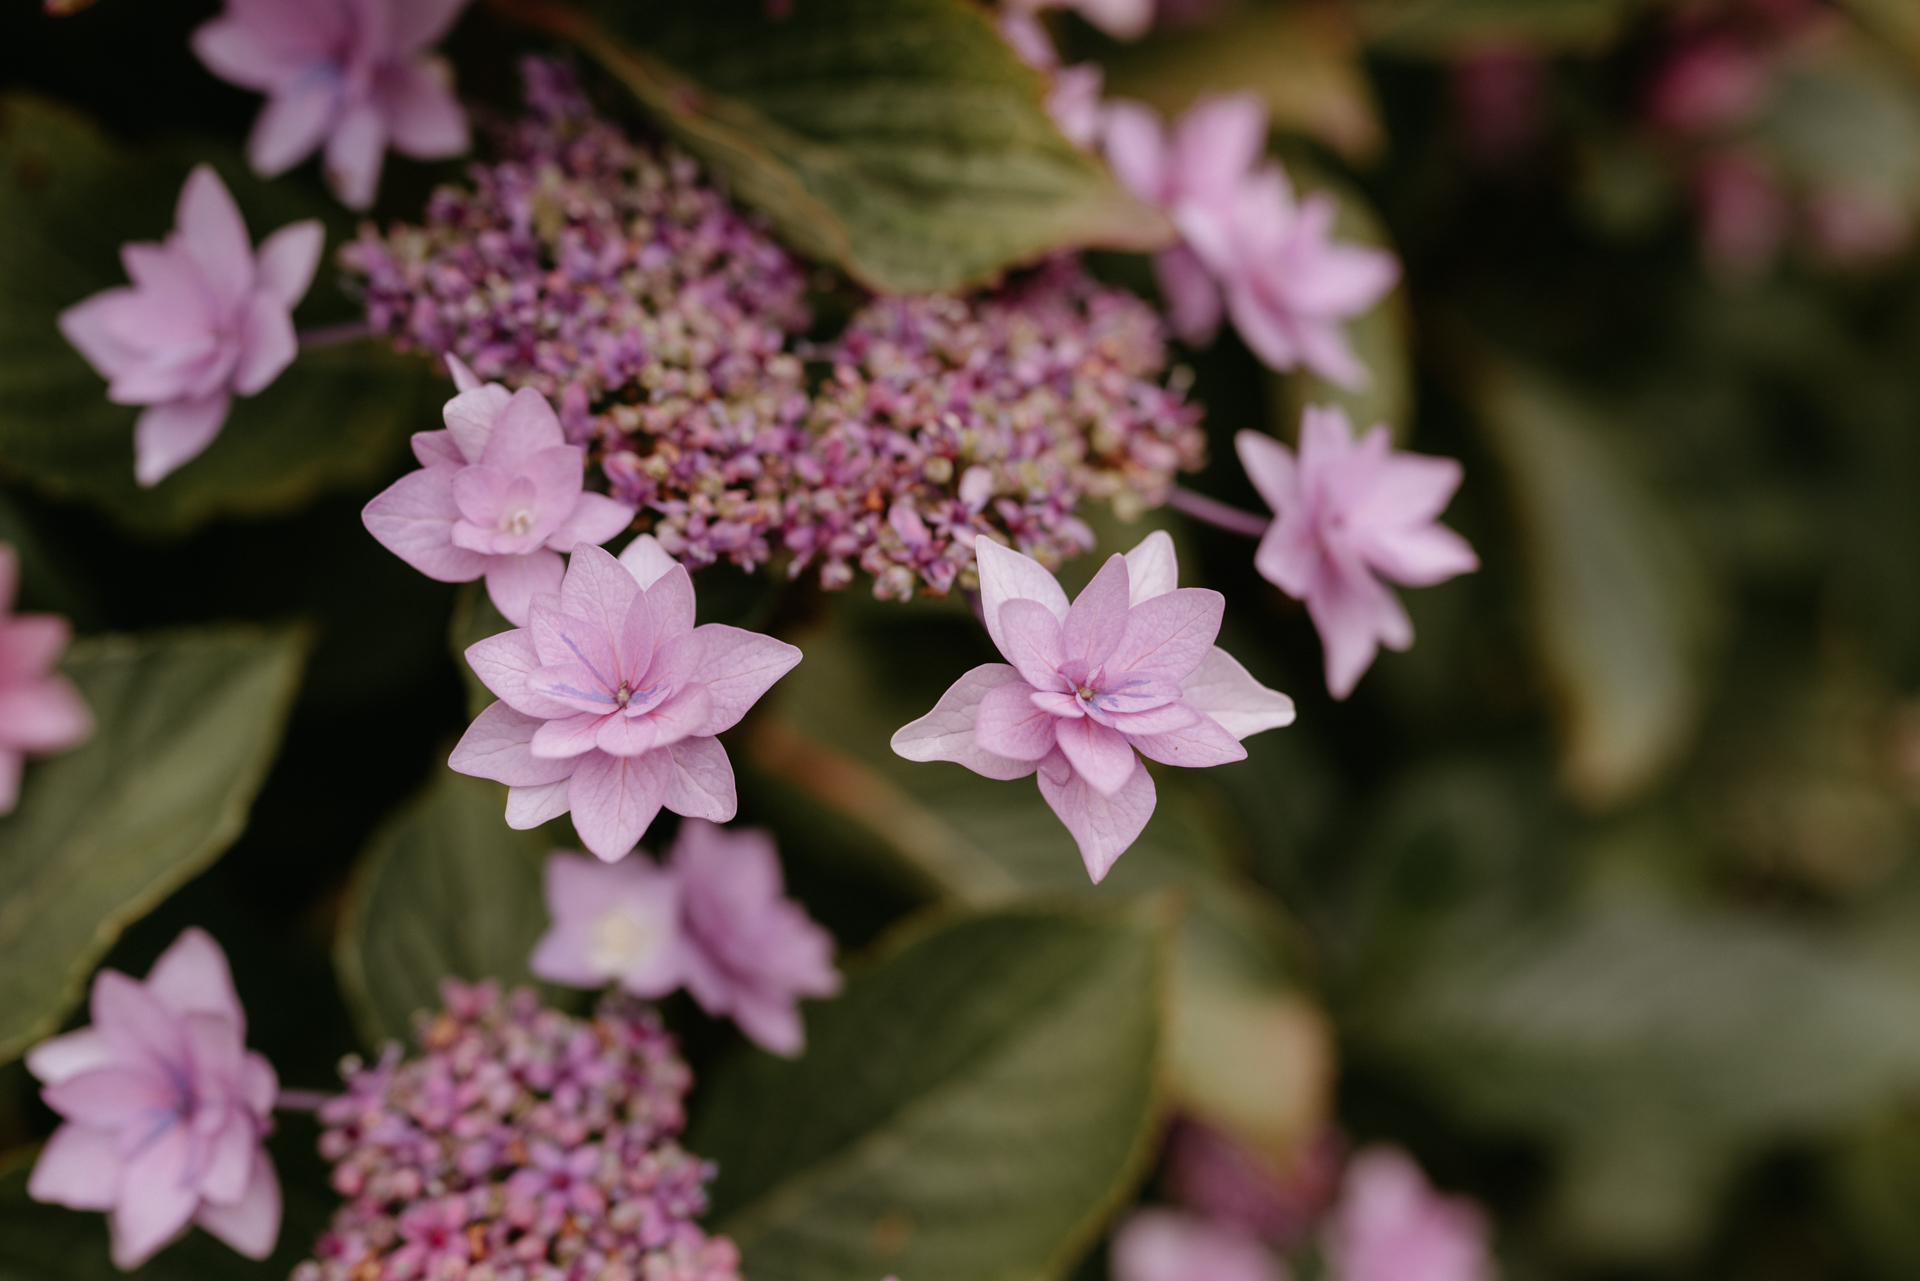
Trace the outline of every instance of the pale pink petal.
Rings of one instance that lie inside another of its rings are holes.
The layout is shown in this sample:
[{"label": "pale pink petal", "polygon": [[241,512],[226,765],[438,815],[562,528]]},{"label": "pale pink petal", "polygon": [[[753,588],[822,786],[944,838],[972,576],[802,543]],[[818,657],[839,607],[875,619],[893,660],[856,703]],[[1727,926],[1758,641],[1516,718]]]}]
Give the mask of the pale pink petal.
[{"label": "pale pink petal", "polygon": [[1375,530],[1362,549],[1365,560],[1375,571],[1392,580],[1408,586],[1427,586],[1478,569],[1478,557],[1466,540],[1454,531],[1438,523],[1419,527]]},{"label": "pale pink petal", "polygon": [[176,230],[179,246],[194,263],[226,314],[231,315],[253,291],[256,275],[252,243],[239,208],[213,168],[203,163],[194,167],[181,191],[176,210]]},{"label": "pale pink petal", "polygon": [[1043,101],[1044,108],[1063,136],[1076,147],[1091,149],[1099,142],[1104,123],[1104,105],[1101,97],[1104,81],[1103,69],[1096,63],[1086,62],[1062,68],[1055,72],[1053,86]]},{"label": "pale pink petal", "polygon": [[673,773],[664,806],[680,815],[719,823],[730,821],[737,811],[736,784],[729,760],[723,746],[714,737],[688,737],[674,743],[666,750],[672,759]]},{"label": "pale pink petal", "polygon": [[245,1257],[258,1260],[267,1258],[273,1251],[281,1224],[282,1196],[274,1166],[264,1152],[256,1149],[252,1154],[251,1168],[242,1196],[230,1204],[204,1203],[195,1217],[196,1223]]},{"label": "pale pink petal", "polygon": [[142,359],[142,354],[127,343],[113,317],[139,295],[134,289],[116,288],[100,292],[62,311],[56,321],[60,332],[88,361],[101,376],[111,380]]},{"label": "pale pink petal", "polygon": [[683,565],[675,565],[644,589],[655,624],[656,643],[662,647],[682,636],[690,634],[695,630],[696,607],[695,596],[689,573]]},{"label": "pale pink petal", "polygon": [[1064,691],[1066,685],[1058,670],[1064,658],[1059,617],[1041,603],[1027,598],[1015,598],[1000,606],[1000,649],[1028,683],[1038,691]]},{"label": "pale pink petal", "polygon": [[1021,60],[1029,66],[1042,71],[1050,71],[1057,67],[1059,59],[1051,39],[1045,28],[1033,14],[1011,7],[1002,10],[996,22],[997,29]]},{"label": "pale pink petal", "polygon": [[1172,538],[1166,531],[1157,530],[1148,534],[1136,547],[1125,554],[1130,588],[1129,605],[1138,605],[1144,601],[1173,591],[1178,585],[1177,559]]},{"label": "pale pink petal", "polygon": [[650,722],[661,746],[665,746],[691,736],[712,736],[703,727],[713,722],[712,699],[704,686],[688,685],[640,719]]},{"label": "pale pink petal", "polygon": [[[576,645],[588,646],[594,665],[611,678],[612,649],[606,649],[603,663],[599,647],[609,646],[622,629],[627,611],[641,590],[631,575],[613,556],[597,546],[576,546],[560,591],[560,606],[564,613],[584,625],[584,631],[570,626],[565,630]],[[546,657],[543,643],[536,634],[536,643]]]},{"label": "pale pink petal", "polygon": [[1484,1211],[1468,1199],[1437,1194],[1414,1161],[1400,1149],[1376,1145],[1358,1152],[1348,1163],[1339,1201],[1323,1226],[1323,1251],[1344,1281],[1396,1281],[1409,1276],[1424,1281],[1489,1281],[1495,1272],[1488,1245],[1489,1225]]},{"label": "pale pink petal", "polygon": [[384,116],[394,150],[422,160],[440,159],[459,155],[469,150],[470,140],[465,112],[447,85],[451,74],[443,60],[435,59],[418,64],[390,63],[382,67],[376,77],[375,95]]},{"label": "pale pink petal", "polygon": [[142,984],[116,970],[102,970],[94,978],[89,1005],[92,1022],[119,1065],[146,1065],[176,1063],[185,1056],[185,1046],[178,1020]]},{"label": "pale pink petal", "polygon": [[27,1186],[30,1198],[78,1210],[101,1211],[112,1209],[117,1199],[125,1161],[118,1148],[117,1131],[69,1122],[56,1129],[38,1156]]},{"label": "pale pink petal", "polygon": [[1125,737],[1118,732],[1089,718],[1055,719],[1054,725],[1058,747],[1076,773],[1101,795],[1111,797],[1120,791],[1140,766]]},{"label": "pale pink petal", "polygon": [[487,558],[479,553],[454,546],[451,540],[452,525],[462,517],[453,498],[452,481],[456,469],[447,464],[437,464],[405,475],[368,503],[362,514],[363,524],[377,541],[428,577],[441,582],[466,582],[479,577],[486,571]]},{"label": "pale pink petal", "polygon": [[1214,647],[1182,684],[1183,698],[1196,710],[1212,719],[1236,739],[1244,739],[1254,733],[1291,724],[1295,718],[1295,707],[1289,696],[1261,685],[1240,663],[1222,650]]},{"label": "pale pink petal", "polygon": [[195,1184],[205,1202],[228,1206],[240,1200],[247,1192],[257,1151],[257,1141],[253,1119],[238,1109],[228,1109],[224,1126],[209,1137],[203,1129],[198,1136],[204,1146],[202,1160],[206,1166]]},{"label": "pale pink petal", "polygon": [[1224,596],[1208,589],[1188,588],[1166,592],[1139,604],[1128,611],[1125,635],[1108,660],[1108,671],[1153,671],[1180,681],[1193,671],[1212,647],[1224,614]]},{"label": "pale pink petal", "polygon": [[1134,842],[1150,818],[1157,799],[1153,782],[1144,765],[1139,763],[1119,791],[1108,797],[1096,791],[1060,756],[1043,763],[1037,777],[1042,795],[1076,841],[1092,882],[1101,882],[1119,856]]},{"label": "pale pink petal", "polygon": [[505,816],[508,826],[516,830],[528,830],[537,827],[569,811],[568,782],[564,779],[553,783],[536,786],[509,787]]},{"label": "pale pink petal", "polygon": [[531,717],[546,719],[570,716],[581,710],[572,704],[543,693],[532,686],[532,677],[542,667],[525,629],[516,629],[485,638],[468,647],[463,656],[481,683],[512,707]]},{"label": "pale pink petal", "polygon": [[140,485],[150,487],[199,454],[214,440],[224,423],[230,404],[229,394],[224,390],[198,400],[176,401],[155,405],[144,411],[137,421],[135,429],[136,479]]},{"label": "pale pink petal", "polygon": [[[72,637],[70,624],[61,616],[46,614],[24,614],[6,618],[5,613],[14,590],[14,579],[9,575],[0,580],[0,680],[39,677],[51,668]],[[10,558],[12,549],[0,543],[0,550]]]},{"label": "pale pink petal", "polygon": [[1263,99],[1251,93],[1203,97],[1174,127],[1170,148],[1170,176],[1175,198],[1210,203],[1230,198],[1265,152],[1267,136],[1267,109]]},{"label": "pale pink petal", "polygon": [[1155,706],[1137,711],[1109,710],[1107,719],[1111,727],[1131,740],[1137,737],[1159,735],[1188,729],[1204,718],[1201,714],[1176,697]]},{"label": "pale pink petal", "polygon": [[1258,287],[1258,281],[1241,277],[1230,277],[1227,286],[1227,305],[1236,330],[1252,352],[1268,367],[1283,372],[1296,368],[1303,359],[1297,319],[1274,304]]},{"label": "pale pink petal", "polygon": [[532,597],[542,594],[557,594],[560,590],[566,566],[558,553],[543,547],[522,555],[496,555],[485,558],[485,577],[489,595],[502,616],[519,627],[528,626]]},{"label": "pale pink petal", "polygon": [[[442,358],[459,394],[477,390],[483,386],[482,380],[455,354],[448,352]],[[506,389],[502,388],[503,403]]]},{"label": "pale pink petal", "polygon": [[1009,684],[1029,689],[1015,668],[1004,664],[984,664],[963,675],[944,693],[932,711],[896,731],[889,743],[896,754],[910,761],[952,761],[988,778],[1010,780],[1025,777],[1037,768],[1034,763],[995,756],[978,747],[974,731],[980,704],[989,691]]},{"label": "pale pink petal", "polygon": [[407,56],[438,42],[451,28],[469,0],[395,0],[392,9],[391,49],[397,56]]},{"label": "pale pink petal", "polygon": [[1245,471],[1258,492],[1276,514],[1282,514],[1300,502],[1299,471],[1291,450],[1280,442],[1262,434],[1243,430],[1235,435],[1235,447]]},{"label": "pale pink petal", "polygon": [[1144,35],[1151,26],[1155,15],[1155,0],[1074,0],[1073,6],[1091,23],[1116,39],[1130,41]]},{"label": "pale pink petal", "polygon": [[350,107],[334,126],[326,147],[324,167],[328,186],[349,209],[364,210],[371,206],[378,184],[388,138],[385,123],[377,108],[367,103]]},{"label": "pale pink petal", "polygon": [[673,761],[669,751],[659,750],[637,757],[615,757],[602,752],[591,752],[577,762],[569,782],[569,801],[575,828],[587,850],[606,861],[618,861],[633,850],[662,806],[672,785]]},{"label": "pale pink petal", "polygon": [[1104,143],[1106,157],[1114,174],[1132,193],[1156,205],[1168,199],[1169,183],[1167,144],[1164,129],[1158,113],[1144,103],[1127,100],[1113,100],[1108,103]]},{"label": "pale pink petal", "polygon": [[322,223],[314,218],[286,225],[268,236],[260,245],[257,257],[259,288],[287,309],[292,309],[303,299],[311,285],[325,246],[325,231]]},{"label": "pale pink petal", "polygon": [[628,527],[635,515],[635,509],[606,495],[592,492],[581,492],[575,502],[573,509],[548,539],[547,546],[558,552],[570,552],[576,544],[583,542],[598,546],[613,538]]},{"label": "pale pink petal", "polygon": [[187,927],[155,962],[145,980],[148,991],[176,1014],[202,1013],[218,1015],[230,1020],[239,1037],[244,1038],[246,1019],[234,987],[226,955],[214,939],[198,927]]},{"label": "pale pink petal", "polygon": [[68,1121],[115,1130],[140,1122],[151,1123],[152,1117],[167,1118],[182,1101],[187,1086],[151,1063],[125,1067],[117,1063],[88,1072],[42,1089],[42,1098],[50,1108]]},{"label": "pale pink petal", "polygon": [[[1059,646],[1062,659],[1080,659],[1092,670],[1108,661],[1127,630],[1131,590],[1126,557],[1116,553],[1110,556],[1072,605],[1059,631]],[[1008,621],[1003,617],[1003,630]]]},{"label": "pale pink petal", "polygon": [[1365,570],[1327,573],[1306,604],[1324,645],[1328,688],[1336,699],[1345,699],[1373,660],[1379,643],[1395,649],[1406,649],[1413,640],[1411,623],[1396,597],[1369,574]]},{"label": "pale pink petal", "polygon": [[1058,620],[1064,620],[1069,607],[1066,595],[1053,575],[1031,558],[986,538],[976,540],[975,549],[979,572],[982,614],[989,634],[1003,655],[1008,654],[1000,622],[1002,607],[1011,599],[1027,599],[1039,602]]},{"label": "pale pink petal", "polygon": [[1194,768],[1209,767],[1246,759],[1247,753],[1236,738],[1217,722],[1202,714],[1189,725],[1180,729],[1154,734],[1128,734],[1128,742],[1147,758],[1166,765]]},{"label": "pale pink petal", "polygon": [[340,5],[329,0],[228,0],[224,14],[198,27],[190,41],[195,52],[215,75],[241,86],[266,93],[310,70],[318,60],[332,55],[350,39],[352,32]]},{"label": "pale pink petal", "polygon": [[[570,716],[547,720],[535,731],[530,743],[530,750],[536,759],[572,759],[596,749],[603,724],[608,721],[626,719],[593,713],[581,713]],[[651,728],[643,726],[640,732],[651,735]]]},{"label": "pale pink petal", "polygon": [[537,390],[523,387],[512,395],[494,419],[483,453],[478,461],[512,475],[536,455],[551,449],[568,448],[561,425],[550,403]]},{"label": "pale pink petal", "polygon": [[328,67],[295,79],[273,92],[257,117],[247,143],[248,162],[256,174],[270,178],[285,173],[314,153],[324,142],[337,121],[343,105],[343,85],[337,72]]},{"label": "pale pink petal", "polygon": [[256,394],[272,383],[292,362],[298,351],[298,342],[287,306],[263,291],[255,291],[245,304],[239,319],[238,355],[231,377],[232,389],[243,396]]},{"label": "pale pink petal", "polygon": [[744,1034],[762,1048],[772,1053],[790,1058],[798,1057],[805,1049],[804,1023],[795,1002],[758,999],[752,994],[746,994],[734,1001],[731,1015]]},{"label": "pale pink petal", "polygon": [[187,1229],[200,1202],[187,1178],[190,1144],[188,1126],[176,1123],[126,1161],[119,1198],[110,1216],[112,1258],[116,1266],[126,1271],[138,1266]]},{"label": "pale pink petal", "polygon": [[720,624],[706,624],[693,631],[701,648],[689,680],[703,685],[710,698],[710,717],[705,726],[692,732],[704,735],[718,734],[736,725],[773,684],[799,663],[803,655],[801,649],[771,637]]},{"label": "pale pink petal", "polygon": [[495,424],[504,412],[513,394],[495,382],[467,389],[463,388],[443,407],[443,421],[466,462],[475,465],[481,461]]},{"label": "pale pink petal", "polygon": [[[594,748],[615,756],[637,756],[663,745],[661,730],[652,716],[631,717],[620,715],[611,715],[599,718],[583,717],[575,719],[589,723],[592,732],[583,750]],[[571,722],[551,722],[536,737],[534,747],[536,754],[542,754],[541,738],[547,731]],[[574,752],[558,751],[552,754],[578,754]],[[575,736],[575,742],[584,736]]]},{"label": "pale pink petal", "polygon": [[574,771],[575,760],[543,760],[533,756],[529,747],[535,732],[545,721],[519,713],[504,702],[497,702],[484,709],[463,735],[450,756],[449,766],[457,772],[505,783],[514,788],[538,787],[565,779]]},{"label": "pale pink petal", "polygon": [[11,751],[46,753],[63,751],[88,739],[94,727],[91,712],[77,691],[65,678],[54,676],[0,688],[0,745]]},{"label": "pale pink petal", "polygon": [[112,1052],[94,1028],[85,1027],[41,1042],[26,1054],[25,1063],[30,1072],[45,1084],[56,1084],[82,1073],[113,1063]]},{"label": "pale pink petal", "polygon": [[1156,281],[1167,308],[1169,325],[1176,336],[1190,345],[1203,346],[1213,339],[1224,316],[1224,302],[1221,290],[1211,271],[1191,248],[1181,245],[1155,255],[1152,263]]},{"label": "pale pink petal", "polygon": [[634,539],[621,553],[618,559],[642,588],[649,588],[678,564],[660,545],[652,534],[642,534]]},{"label": "pale pink petal", "polygon": [[1351,347],[1339,322],[1315,317],[1300,317],[1295,324],[1293,334],[1301,362],[1315,373],[1338,386],[1353,390],[1366,386],[1370,377],[1368,370]]},{"label": "pale pink petal", "polygon": [[1036,764],[1054,749],[1054,717],[1034,704],[1032,688],[1023,681],[1014,681],[987,689],[979,702],[975,727],[975,741],[980,750],[994,757]]},{"label": "pale pink petal", "polygon": [[[1287,1274],[1260,1240],[1244,1230],[1176,1210],[1151,1208],[1134,1212],[1115,1233],[1111,1249],[1112,1281],[1283,1281]],[[1410,1273],[1396,1278],[1378,1277],[1370,1281],[1428,1281],[1425,1277]],[[1342,1272],[1340,1281],[1360,1281]]]}]

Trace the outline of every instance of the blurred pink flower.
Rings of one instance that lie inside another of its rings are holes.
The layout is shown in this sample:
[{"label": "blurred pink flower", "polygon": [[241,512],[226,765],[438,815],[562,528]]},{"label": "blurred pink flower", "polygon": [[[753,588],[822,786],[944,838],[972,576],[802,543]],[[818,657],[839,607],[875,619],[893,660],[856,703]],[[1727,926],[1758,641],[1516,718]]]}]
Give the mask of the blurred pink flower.
[{"label": "blurred pink flower", "polygon": [[1325,1247],[1335,1281],[1487,1281],[1493,1274],[1488,1246],[1489,1226],[1484,1212],[1472,1200],[1435,1193],[1416,1163],[1398,1148],[1378,1146],[1362,1150],[1349,1162],[1340,1199],[1325,1230]]},{"label": "blurred pink flower", "polygon": [[1703,252],[1711,268],[1732,278],[1758,275],[1773,264],[1791,228],[1791,209],[1778,177],[1765,159],[1740,151],[1726,151],[1706,156],[1694,173],[1694,195],[1698,209]]},{"label": "blurred pink flower", "polygon": [[1549,62],[1541,52],[1524,44],[1488,43],[1466,50],[1450,64],[1450,88],[1454,114],[1468,151],[1483,163],[1495,164],[1515,158],[1539,141],[1545,122]]},{"label": "blurred pink flower", "polygon": [[1463,477],[1457,461],[1393,451],[1387,426],[1378,424],[1357,442],[1343,410],[1309,407],[1303,417],[1299,454],[1266,435],[1239,432],[1235,445],[1250,479],[1276,515],[1255,555],[1256,570],[1293,598],[1304,601],[1324,644],[1327,685],[1336,698],[1346,698],[1372,661],[1380,644],[1403,651],[1413,643],[1412,625],[1399,601],[1380,579],[1412,586],[1430,585],[1479,567],[1477,558],[1464,539],[1436,521]]},{"label": "blurred pink flower", "polygon": [[793,1057],[804,1049],[804,1029],[796,1005],[799,995],[827,997],[839,992],[841,980],[832,963],[833,940],[798,904],[785,897],[781,867],[771,835],[757,829],[731,831],[692,817],[683,823],[668,862],[680,885],[686,987],[707,1013],[731,1016],[749,1038],[774,1053]]},{"label": "blurred pink flower", "polygon": [[694,627],[694,593],[690,578],[649,535],[641,535],[617,559],[589,543],[576,546],[558,594],[533,599],[529,626],[484,639],[467,649],[467,659],[482,682],[501,698],[474,721],[451,755],[452,769],[508,784],[507,820],[513,828],[529,829],[570,810],[583,845],[605,861],[619,860],[633,849],[660,808],[722,822],[733,818],[737,799],[731,766],[715,735],[736,724],[769,687],[801,659],[799,649],[769,637],[718,624]]},{"label": "blurred pink flower", "polygon": [[283,173],[324,145],[326,180],[339,199],[353,209],[372,205],[387,147],[422,160],[461,155],[470,146],[465,114],[449,88],[450,72],[444,60],[425,51],[449,30],[468,0],[229,0],[223,13],[194,32],[192,48],[214,75],[269,96],[249,138],[249,159],[256,172],[269,177]]},{"label": "blurred pink flower", "polygon": [[1053,86],[1044,101],[1045,108],[1063,135],[1076,146],[1090,150],[1098,144],[1104,121],[1104,105],[1102,101],[1103,71],[1099,64],[1087,62],[1061,68],[1054,73]]},{"label": "blurred pink flower", "polygon": [[277,1076],[262,1055],[245,1050],[245,1021],[222,950],[205,932],[189,927],[156,962],[143,983],[111,969],[98,973],[91,992],[92,1025],[43,1042],[27,1055],[27,1066],[46,1086],[41,1097],[64,1121],[43,1150],[29,1180],[29,1194],[37,1200],[110,1214],[113,1262],[130,1271],[196,1222],[248,1258],[266,1258],[278,1237],[282,1196],[272,1164],[262,1148],[277,1092]]},{"label": "blurred pink flower", "polygon": [[444,407],[445,430],[414,434],[411,445],[423,468],[404,476],[366,505],[362,520],[376,539],[427,576],[443,582],[467,582],[484,575],[492,600],[508,620],[525,627],[533,596],[558,592],[564,568],[560,555],[583,543],[597,546],[621,532],[632,521],[635,509],[603,494],[582,491],[586,450],[566,442],[560,421],[544,397],[528,387],[512,393],[496,383],[483,385],[454,357],[447,358],[461,392]]},{"label": "blurred pink flower", "polygon": [[1036,561],[984,538],[977,540],[982,616],[992,640],[1010,664],[985,664],[963,675],[928,714],[895,732],[891,747],[909,761],[953,761],[989,778],[1011,780],[1037,773],[1041,794],[1075,838],[1091,878],[1098,883],[1143,829],[1156,803],[1154,784],[1135,751],[1163,764],[1202,767],[1245,758],[1240,739],[1293,721],[1292,701],[1260,684],[1214,644],[1225,601],[1216,591],[1178,588],[1173,541],[1157,531],[1124,556],[1113,555],[1071,607],[1056,579]]},{"label": "blurred pink flower", "polygon": [[1912,216],[1900,201],[1884,192],[1856,186],[1833,186],[1814,191],[1806,201],[1806,229],[1815,247],[1830,261],[1844,265],[1865,263],[1894,256],[1907,248],[1913,234]]},{"label": "blurred pink flower", "polygon": [[241,213],[213,168],[202,164],[191,172],[178,200],[175,229],[163,244],[132,243],[122,247],[122,261],[134,285],[100,292],[61,313],[60,331],[110,383],[108,396],[114,403],[147,405],[135,428],[136,479],[149,487],[205,449],[223,426],[233,394],[251,395],[265,388],[294,360],[297,344],[290,313],[309,288],[324,245],[324,230],[317,220],[293,223],[268,236],[255,256]]},{"label": "blurred pink flower", "polygon": [[1048,8],[1064,8],[1078,12],[1085,20],[1116,39],[1133,40],[1145,34],[1152,24],[1155,11],[1154,0],[1006,0],[1005,10],[1009,13],[1026,16]]},{"label": "blurred pink flower", "polygon": [[1288,1270],[1258,1239],[1240,1227],[1211,1221],[1170,1209],[1152,1208],[1135,1211],[1118,1229],[1111,1245],[1110,1270],[1113,1281],[1286,1281]]},{"label": "blurred pink flower", "polygon": [[1183,1117],[1176,1122],[1166,1146],[1163,1177],[1168,1193],[1183,1206],[1212,1221],[1235,1226],[1286,1249],[1300,1243],[1334,1199],[1341,1166],[1344,1142],[1332,1126],[1302,1145],[1285,1170],[1275,1169],[1267,1157],[1222,1131],[1193,1118]]},{"label": "blurred pink flower", "polygon": [[0,816],[11,812],[17,804],[25,755],[63,752],[85,741],[94,730],[91,712],[71,682],[52,671],[71,634],[66,619],[51,614],[12,614],[18,586],[18,561],[12,546],[0,542]]},{"label": "blurred pink flower", "polygon": [[1689,40],[1672,49],[1659,69],[1648,92],[1647,112],[1655,124],[1682,134],[1701,135],[1723,131],[1743,123],[1762,107],[1775,73],[1770,53],[1731,33],[1715,31]]},{"label": "blurred pink flower", "polygon": [[639,851],[613,864],[558,850],[544,864],[545,896],[551,924],[530,957],[530,971],[542,979],[578,988],[596,988],[612,982],[634,995],[649,999],[664,996],[682,984],[685,970],[680,924],[682,891],[679,879]]}]

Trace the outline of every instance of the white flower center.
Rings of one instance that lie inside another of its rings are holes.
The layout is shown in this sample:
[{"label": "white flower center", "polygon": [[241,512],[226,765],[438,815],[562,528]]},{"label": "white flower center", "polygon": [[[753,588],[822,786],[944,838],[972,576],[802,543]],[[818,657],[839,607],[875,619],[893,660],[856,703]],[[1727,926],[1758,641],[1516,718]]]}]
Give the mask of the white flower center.
[{"label": "white flower center", "polygon": [[591,959],[596,967],[610,974],[624,973],[635,963],[659,948],[664,941],[663,934],[654,920],[635,914],[628,907],[620,906],[610,910],[600,917],[593,927],[590,950]]},{"label": "white flower center", "polygon": [[501,532],[517,537],[526,535],[532,529],[534,522],[534,513],[528,508],[519,508],[503,513],[500,523]]}]

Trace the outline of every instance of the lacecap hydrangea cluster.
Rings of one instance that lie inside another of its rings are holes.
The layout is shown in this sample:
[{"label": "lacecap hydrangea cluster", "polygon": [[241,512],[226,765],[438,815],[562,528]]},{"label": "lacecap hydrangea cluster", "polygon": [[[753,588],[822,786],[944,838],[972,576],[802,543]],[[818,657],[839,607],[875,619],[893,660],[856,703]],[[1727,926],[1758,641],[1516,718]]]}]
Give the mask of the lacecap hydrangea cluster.
[{"label": "lacecap hydrangea cluster", "polygon": [[1109,500],[1125,515],[1165,502],[1175,471],[1201,464],[1200,410],[1162,380],[1167,363],[1160,318],[1134,295],[1095,283],[1072,259],[1057,259],[983,295],[878,298],[858,312],[838,340],[817,347],[800,341],[808,321],[802,267],[678,152],[631,137],[594,113],[565,68],[533,59],[525,66],[530,114],[501,134],[498,160],[471,168],[471,189],[441,188],[420,225],[364,230],[343,261],[363,278],[369,324],[404,349],[460,357],[483,379],[539,390],[555,402],[568,438],[587,444],[612,496],[640,508],[639,525],[690,568],[724,559],[748,568],[776,559],[837,589],[864,568],[884,598],[974,585],[972,539],[987,533],[1050,565],[1092,544],[1077,509],[1083,499]]},{"label": "lacecap hydrangea cluster", "polygon": [[714,1169],[676,1145],[691,1075],[650,1008],[624,996],[609,997],[584,1021],[541,1006],[530,989],[505,995],[492,983],[470,986],[448,981],[443,1013],[422,1017],[417,1032],[424,1054],[401,1063],[396,1047],[376,1065],[346,1064],[347,1091],[321,1106],[321,1154],[334,1163],[333,1186],[347,1200],[294,1281],[738,1281],[738,1254],[729,1239],[707,1236],[693,1219],[706,1208],[704,1186]]}]

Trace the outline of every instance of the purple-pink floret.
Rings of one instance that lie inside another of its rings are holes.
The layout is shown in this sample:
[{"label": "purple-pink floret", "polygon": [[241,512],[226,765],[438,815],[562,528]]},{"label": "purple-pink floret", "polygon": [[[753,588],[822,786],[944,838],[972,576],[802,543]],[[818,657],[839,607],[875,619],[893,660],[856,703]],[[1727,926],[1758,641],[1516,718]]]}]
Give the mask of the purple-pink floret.
[{"label": "purple-pink floret", "polygon": [[321,1107],[321,1153],[334,1164],[333,1185],[348,1200],[293,1281],[735,1281],[739,1255],[728,1238],[707,1236],[693,1219],[707,1207],[704,1186],[714,1169],[677,1146],[690,1074],[651,1008],[623,996],[608,997],[586,1021],[541,1006],[529,989],[503,996],[496,985],[446,983],[444,1011],[416,1028],[425,1054],[403,1064],[394,1048],[377,1065],[346,1064],[347,1091]]},{"label": "purple-pink floret", "polygon": [[[473,189],[441,188],[420,226],[364,231],[342,259],[364,278],[370,324],[405,349],[460,356],[481,378],[538,389],[556,403],[570,439],[589,443],[613,496],[640,509],[642,525],[690,569],[725,559],[748,569],[772,560],[838,589],[864,569],[886,599],[975,586],[972,540],[984,532],[1050,566],[1093,545],[1077,509],[1087,498],[1110,502],[1124,519],[1165,501],[1176,471],[1201,465],[1200,409],[1161,380],[1167,361],[1160,318],[1132,294],[1095,283],[1072,258],[1055,259],[988,293],[874,299],[826,346],[798,342],[807,324],[802,267],[673,149],[636,142],[592,112],[565,69],[533,60],[526,65],[530,114],[503,136],[500,160],[471,169]],[[817,362],[813,389],[798,352]]]}]

